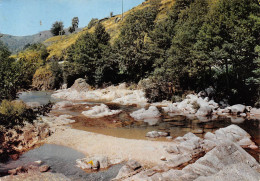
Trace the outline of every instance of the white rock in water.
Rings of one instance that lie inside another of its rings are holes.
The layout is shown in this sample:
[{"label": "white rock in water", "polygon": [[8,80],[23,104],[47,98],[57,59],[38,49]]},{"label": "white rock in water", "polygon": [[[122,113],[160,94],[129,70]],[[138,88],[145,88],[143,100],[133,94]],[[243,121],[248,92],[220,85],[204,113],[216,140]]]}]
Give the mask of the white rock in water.
[{"label": "white rock in water", "polygon": [[39,102],[27,102],[26,104],[27,106],[32,108],[36,108],[41,106]]},{"label": "white rock in water", "polygon": [[142,120],[152,118],[157,118],[161,116],[161,115],[158,109],[154,106],[150,106],[148,110],[146,110],[143,108],[136,111],[130,114],[130,116],[137,120]]},{"label": "white rock in water", "polygon": [[57,102],[53,107],[53,109],[60,109],[58,110],[64,109],[68,107],[70,107],[74,105],[72,102],[68,101],[60,101],[62,102]]},{"label": "white rock in water", "polygon": [[246,106],[239,104],[237,104],[230,107],[232,113],[234,114],[243,113],[245,111],[246,107]]},{"label": "white rock in water", "polygon": [[148,132],[146,135],[146,137],[155,138],[160,137],[160,134],[156,131],[150,131],[152,132]]},{"label": "white rock in water", "polygon": [[210,99],[207,97],[203,99],[197,95],[195,94],[190,94],[186,96],[186,100],[185,98],[182,102],[172,103],[174,104],[168,104],[168,106],[167,107],[163,107],[161,108],[165,111],[163,112],[173,112],[178,113],[178,112],[186,114],[195,114],[201,116],[205,116],[209,115],[215,110],[219,107],[217,103],[212,100],[208,100]]},{"label": "white rock in water", "polygon": [[240,116],[245,117],[248,115],[245,113],[241,113]]},{"label": "white rock in water", "polygon": [[167,160],[165,156],[162,156],[160,159],[160,160],[165,161]]},{"label": "white rock in water", "polygon": [[196,115],[203,116],[211,115],[212,111],[212,108],[208,106],[202,106],[204,107],[200,107],[196,113]]},{"label": "white rock in water", "polygon": [[148,123],[151,127],[152,126],[156,125],[159,121],[161,119],[157,118],[151,118],[147,119],[144,119],[144,122]]},{"label": "white rock in water", "polygon": [[252,140],[251,142],[251,137],[248,133],[238,126],[236,125],[231,125],[225,128],[221,128],[215,131],[215,134],[211,133],[206,133],[204,138],[214,142],[217,144],[221,141],[230,141],[236,143],[241,146],[255,147],[255,144]]},{"label": "white rock in water", "polygon": [[77,166],[78,167],[82,168],[83,169],[97,169],[102,168],[100,169],[108,168],[110,165],[108,158],[109,157],[103,156],[91,156],[93,157],[89,157],[81,159],[76,160]]},{"label": "white rock in water", "polygon": [[250,112],[250,114],[259,115],[260,115],[260,109],[252,108]]},{"label": "white rock in water", "polygon": [[87,117],[94,118],[98,118],[102,117],[109,116],[113,115],[118,114],[122,111],[120,110],[110,110],[107,105],[103,104],[99,105],[101,106],[95,106],[91,108],[91,109],[87,111],[84,111],[81,113]]},{"label": "white rock in water", "polygon": [[145,96],[145,93],[141,90],[130,90],[126,88],[125,84],[121,84],[118,86],[111,86],[104,89],[90,90],[88,85],[85,83],[79,83],[75,81],[75,86],[68,89],[60,90],[56,91],[52,96],[56,98],[58,98],[70,100],[79,100],[100,101],[107,101],[124,105],[130,105],[135,104],[139,105],[146,106],[148,101]]},{"label": "white rock in water", "polygon": [[243,123],[245,120],[245,118],[243,117],[231,117],[231,122],[237,124]]},{"label": "white rock in water", "polygon": [[75,122],[75,120],[69,119],[73,116],[67,115],[60,115],[60,116],[56,118],[54,123],[58,125],[63,125],[70,124]]}]

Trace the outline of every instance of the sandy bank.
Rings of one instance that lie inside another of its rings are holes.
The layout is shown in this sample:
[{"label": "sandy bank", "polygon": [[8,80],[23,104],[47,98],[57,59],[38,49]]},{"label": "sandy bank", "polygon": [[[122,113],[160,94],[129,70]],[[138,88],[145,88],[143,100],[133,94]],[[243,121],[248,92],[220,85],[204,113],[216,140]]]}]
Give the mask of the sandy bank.
[{"label": "sandy bank", "polygon": [[46,142],[51,144],[55,144],[69,147],[77,150],[83,153],[87,156],[96,155],[105,155],[112,159],[121,159],[123,160],[134,159],[146,165],[152,166],[154,165],[163,164],[163,161],[160,160],[161,156],[170,157],[170,154],[166,152],[165,147],[166,147],[171,145],[175,143],[167,142],[163,142],[143,140],[134,140],[102,135],[73,129],[69,128],[62,129],[57,130],[52,136],[48,138]]}]

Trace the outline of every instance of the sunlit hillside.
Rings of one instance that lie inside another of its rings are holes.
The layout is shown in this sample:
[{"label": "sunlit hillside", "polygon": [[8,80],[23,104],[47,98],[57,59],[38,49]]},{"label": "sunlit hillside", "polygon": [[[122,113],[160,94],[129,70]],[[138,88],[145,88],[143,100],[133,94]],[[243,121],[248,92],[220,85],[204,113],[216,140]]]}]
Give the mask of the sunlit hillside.
[{"label": "sunlit hillside", "polygon": [[[80,32],[68,35],[58,36],[52,37],[43,42],[47,47],[48,52],[49,50],[49,55],[47,59],[48,60],[52,59],[52,58],[56,59],[61,60],[65,57],[63,57],[63,52],[70,46],[83,34],[88,31],[88,32],[92,32],[94,31],[94,27],[93,26],[90,30],[86,27],[81,31]],[[121,25],[124,23],[124,19],[122,20],[122,15],[117,15],[110,18],[106,18],[99,20],[105,27],[107,32],[110,34],[111,38],[111,44],[112,42],[112,45],[116,38],[119,34]],[[160,9],[160,11],[157,16],[156,21],[159,21],[165,18],[168,11],[172,6],[174,4],[174,0],[161,0],[159,11]],[[141,10],[142,9],[150,6],[151,1],[149,0],[145,2],[144,2],[138,6],[133,8],[130,10],[124,13],[124,18],[126,17],[131,13],[137,10]]]}]

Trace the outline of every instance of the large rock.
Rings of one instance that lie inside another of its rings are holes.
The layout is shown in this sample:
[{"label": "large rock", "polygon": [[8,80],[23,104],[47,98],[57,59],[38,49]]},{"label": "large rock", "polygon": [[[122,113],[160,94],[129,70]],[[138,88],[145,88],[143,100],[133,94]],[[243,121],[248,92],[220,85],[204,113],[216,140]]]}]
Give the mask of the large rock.
[{"label": "large rock", "polygon": [[[236,180],[250,180],[255,181],[259,180],[259,175],[258,171],[260,167],[259,163],[250,155],[243,149],[238,145],[229,141],[225,141],[220,144],[210,151],[206,153],[206,155],[200,158],[194,163],[187,166],[180,170],[171,169],[167,171],[155,171],[152,169],[145,170],[130,177],[124,180],[133,180],[137,181],[146,180],[158,180],[181,181],[206,180]],[[189,159],[184,157],[177,157],[180,159],[176,159],[176,162],[189,161]],[[171,167],[179,164],[169,165]],[[232,178],[230,177],[235,176]]]},{"label": "large rock", "polygon": [[158,109],[154,106],[150,106],[148,110],[146,110],[143,108],[136,111],[130,114],[130,116],[137,120],[142,120],[152,118],[157,118],[161,116],[161,115]]},{"label": "large rock", "polygon": [[60,110],[65,109],[69,107],[72,107],[74,104],[72,102],[68,101],[60,101],[62,102],[57,102],[53,107],[53,109],[59,109]]},{"label": "large rock", "polygon": [[203,99],[203,98],[195,94],[190,94],[185,97],[187,98],[182,101],[183,102],[177,102],[172,104],[168,104],[168,106],[167,107],[163,107],[163,109],[165,112],[169,112],[185,114],[195,114],[199,116],[204,116],[211,115],[214,109],[215,110],[220,106],[213,100],[209,100],[209,98],[207,97]]},{"label": "large rock", "polygon": [[89,157],[82,159],[80,159],[76,160],[77,166],[83,169],[93,169],[95,170],[108,168],[110,165],[108,158],[109,157],[103,156],[92,156],[94,157]]},{"label": "large rock", "polygon": [[196,179],[195,181],[246,181],[244,180],[251,181],[259,181],[260,179],[260,173],[250,167],[249,165],[242,163],[238,163],[236,164],[232,164],[227,166],[217,173],[211,176],[202,176]]},{"label": "large rock", "polygon": [[122,111],[120,110],[110,110],[107,105],[103,104],[99,105],[101,106],[95,106],[91,108],[91,109],[87,111],[84,111],[81,113],[87,117],[94,118],[98,118],[102,117],[109,116],[113,115],[118,114]]},{"label": "large rock", "polygon": [[198,151],[202,151],[201,150],[200,144],[202,143],[202,139],[198,137],[192,133],[188,133],[181,137],[177,137],[174,141],[177,143],[174,145],[168,146],[166,149],[167,152],[175,154],[188,154],[192,155],[198,153]]},{"label": "large rock", "polygon": [[71,88],[73,90],[75,90],[79,92],[86,92],[90,89],[90,85],[86,83],[86,80],[81,78],[80,78],[76,80],[75,81]]},{"label": "large rock", "polygon": [[122,180],[137,173],[138,173],[141,168],[141,166],[137,161],[133,160],[129,160],[126,164],[127,165],[125,165],[120,169],[118,174],[116,178],[114,179],[117,180]]},{"label": "large rock", "polygon": [[[206,143],[210,143],[212,145],[216,145],[220,143],[222,141],[230,141],[236,143],[241,146],[244,146],[254,148],[257,146],[255,144],[252,140],[251,142],[251,137],[248,133],[238,126],[236,125],[231,125],[225,128],[221,128],[215,131],[215,134],[209,132],[205,134],[204,138],[206,139],[204,140],[208,140],[210,141]],[[208,149],[208,145],[204,143],[203,147],[207,147]]]},{"label": "large rock", "polygon": [[256,115],[260,115],[260,109],[252,108],[250,111],[250,113]]},{"label": "large rock", "polygon": [[236,114],[243,113],[245,111],[246,107],[246,106],[239,104],[235,104],[237,105],[234,105],[230,107],[231,111],[231,113]]},{"label": "large rock", "polygon": [[148,132],[146,135],[146,137],[155,138],[161,137],[165,137],[169,136],[169,133],[165,132],[151,131],[152,132]]}]

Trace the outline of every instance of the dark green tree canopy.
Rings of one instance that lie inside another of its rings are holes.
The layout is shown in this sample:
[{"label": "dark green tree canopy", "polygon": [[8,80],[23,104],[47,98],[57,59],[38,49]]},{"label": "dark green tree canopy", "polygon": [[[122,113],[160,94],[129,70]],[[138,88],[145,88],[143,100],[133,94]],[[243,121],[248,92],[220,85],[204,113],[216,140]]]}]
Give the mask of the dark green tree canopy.
[{"label": "dark green tree canopy", "polygon": [[55,21],[57,22],[53,23],[51,30],[51,32],[53,35],[54,36],[60,35],[60,34],[64,35],[65,34],[63,22],[61,21]]},{"label": "dark green tree canopy", "polygon": [[79,18],[78,17],[74,17],[72,20],[72,26],[70,26],[68,31],[71,33],[72,33],[78,28],[79,22]]}]

